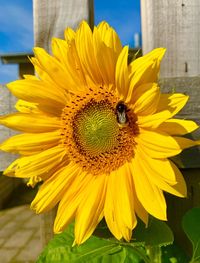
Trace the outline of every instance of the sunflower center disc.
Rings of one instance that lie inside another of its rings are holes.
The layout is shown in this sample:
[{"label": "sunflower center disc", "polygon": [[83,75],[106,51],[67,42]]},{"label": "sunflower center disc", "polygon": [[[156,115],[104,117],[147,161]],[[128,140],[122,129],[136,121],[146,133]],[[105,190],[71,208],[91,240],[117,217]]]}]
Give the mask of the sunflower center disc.
[{"label": "sunflower center disc", "polygon": [[118,146],[118,142],[117,138],[119,134],[119,127],[117,122],[115,113],[112,107],[109,103],[104,101],[96,102],[92,101],[89,103],[76,114],[73,127],[74,133],[74,138],[81,151],[88,155],[96,156],[102,153],[108,152]]}]

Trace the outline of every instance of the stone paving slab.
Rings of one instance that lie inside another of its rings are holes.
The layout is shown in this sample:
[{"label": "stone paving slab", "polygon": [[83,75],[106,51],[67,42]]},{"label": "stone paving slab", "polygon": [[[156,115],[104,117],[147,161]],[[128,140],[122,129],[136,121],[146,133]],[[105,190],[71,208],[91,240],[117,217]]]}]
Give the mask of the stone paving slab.
[{"label": "stone paving slab", "polygon": [[42,250],[40,239],[40,217],[30,210],[29,205],[24,205],[9,209],[0,211],[0,263],[35,263],[38,256]]}]

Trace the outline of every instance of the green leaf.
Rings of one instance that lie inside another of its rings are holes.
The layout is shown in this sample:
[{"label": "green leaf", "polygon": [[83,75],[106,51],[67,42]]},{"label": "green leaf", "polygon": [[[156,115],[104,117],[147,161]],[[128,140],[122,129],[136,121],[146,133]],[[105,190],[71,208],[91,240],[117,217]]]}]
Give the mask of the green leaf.
[{"label": "green leaf", "polygon": [[146,228],[144,224],[140,221],[139,220],[138,225],[133,233],[134,241],[139,242],[140,242],[146,246],[159,246],[159,247],[168,245],[173,243],[174,240],[173,233],[169,227],[165,222],[158,220],[154,218],[150,218],[148,227]]},{"label": "green leaf", "polygon": [[37,263],[89,263],[127,263],[131,262],[136,263],[140,263],[139,259],[143,255],[141,251],[138,256],[137,251],[132,247],[130,248],[125,246],[116,240],[114,239],[108,240],[100,238],[93,236],[83,244],[79,246],[72,247],[73,242],[74,238],[73,233],[73,224],[68,227],[68,229],[64,233],[56,235],[49,243],[37,260]]},{"label": "green leaf", "polygon": [[200,260],[200,209],[199,207],[189,210],[184,216],[182,222],[182,224],[184,231],[192,243],[193,247],[193,253],[192,260],[189,262],[196,262],[199,258]]}]

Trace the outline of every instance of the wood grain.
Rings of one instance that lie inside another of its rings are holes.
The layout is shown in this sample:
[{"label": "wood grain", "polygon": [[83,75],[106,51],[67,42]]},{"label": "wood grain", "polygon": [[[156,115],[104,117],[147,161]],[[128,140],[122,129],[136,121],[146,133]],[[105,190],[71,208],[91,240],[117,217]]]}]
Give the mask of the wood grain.
[{"label": "wood grain", "polygon": [[89,21],[92,26],[94,22],[93,9],[93,0],[53,0],[55,1],[49,0],[34,0],[33,3],[34,25],[34,40],[35,46],[42,47],[48,51],[50,51],[51,41],[52,37],[64,38],[64,28],[69,27],[76,29],[79,23],[83,20]]},{"label": "wood grain", "polygon": [[167,52],[161,68],[161,77],[185,77],[196,76],[200,74],[200,21],[199,17],[200,11],[200,0],[161,0],[157,1],[153,0],[141,0],[142,30],[143,53],[144,54],[157,47],[167,47]]}]

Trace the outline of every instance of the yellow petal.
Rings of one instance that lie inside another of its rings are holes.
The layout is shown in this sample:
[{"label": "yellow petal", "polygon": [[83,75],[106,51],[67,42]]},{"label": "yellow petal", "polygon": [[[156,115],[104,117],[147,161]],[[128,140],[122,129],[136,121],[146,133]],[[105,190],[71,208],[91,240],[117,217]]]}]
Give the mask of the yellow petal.
[{"label": "yellow petal", "polygon": [[159,130],[160,130],[167,133],[171,135],[184,135],[188,133],[190,133],[199,128],[199,126],[193,121],[187,120],[175,119],[171,119],[164,122],[159,126]]},{"label": "yellow petal", "polygon": [[44,82],[37,80],[29,80],[23,79],[25,80],[19,80],[9,83],[7,86],[14,96],[15,96],[23,100],[31,102],[41,104],[45,109],[45,106],[52,108],[52,111],[58,111],[60,112],[67,102],[67,98],[64,93],[54,87],[54,88],[51,86],[47,86]]},{"label": "yellow petal", "polygon": [[[104,21],[94,28],[93,38],[94,36],[94,43],[96,42],[95,46],[93,47],[98,51],[95,51],[96,55],[97,62],[100,70],[102,74],[102,78],[104,74],[106,77],[105,83],[109,84],[110,83],[114,84],[115,72],[115,68],[119,55],[122,50],[122,46],[120,40],[118,36],[112,27],[111,27]],[[106,68],[106,70],[103,69]]]},{"label": "yellow petal", "polygon": [[74,75],[74,78],[78,86],[79,85],[81,88],[82,91],[87,90],[88,86],[87,87],[86,77],[84,73],[83,67],[82,67],[80,59],[78,55],[78,53],[76,47],[75,40],[72,40],[70,46],[69,45],[68,60],[68,65],[72,66],[70,68],[68,67],[69,72]]},{"label": "yellow petal", "polygon": [[134,211],[134,205],[133,186],[131,174],[129,168],[127,164],[125,164],[115,171],[110,174],[111,177],[114,177],[112,181],[115,187],[115,196],[113,196],[114,200],[114,203],[116,218],[117,223],[125,240],[130,241],[132,234],[132,229],[136,227],[137,222]]},{"label": "yellow petal", "polygon": [[189,96],[180,93],[176,93],[174,94],[161,94],[159,102],[157,109],[157,112],[163,111],[167,109],[168,110],[171,112],[171,117],[172,117],[176,114],[184,107],[187,102],[189,98]]},{"label": "yellow petal", "polygon": [[[138,146],[138,151],[143,155],[146,157],[147,157],[145,161],[149,161],[149,164],[152,159],[151,168],[152,170],[159,175],[160,178],[169,184],[174,186],[175,185],[177,184],[176,173],[176,168],[174,169],[173,163],[169,160],[164,158],[162,159],[156,159],[152,158],[148,155],[142,150],[142,147]],[[163,172],[163,171],[167,171],[168,172]]]},{"label": "yellow petal", "polygon": [[160,70],[160,63],[165,52],[165,48],[157,48],[159,49],[155,49],[146,55],[137,59],[130,63],[129,68],[130,76],[129,74],[130,81],[130,85],[128,94],[126,102],[130,102],[131,103],[134,98],[133,91],[139,88],[139,86],[144,84],[146,83],[150,83],[157,82],[159,70]]},{"label": "yellow petal", "polygon": [[63,167],[60,169],[54,174],[46,181],[43,183],[34,199],[31,204],[31,209],[35,210],[36,212],[37,213],[46,212],[53,208],[62,198],[66,190],[70,187],[71,183],[75,178],[76,176],[80,171],[79,167],[78,166],[73,164],[74,163],[70,163],[65,167]]},{"label": "yellow petal", "polygon": [[55,58],[49,55],[44,49],[40,48],[34,48],[34,51],[36,59],[37,59],[42,70],[46,71],[46,72],[58,86],[58,87],[62,88],[62,89],[73,93],[77,91],[77,90],[81,90],[81,87],[78,87],[75,82],[73,78],[70,74],[59,61]]},{"label": "yellow petal", "polygon": [[54,85],[58,87],[58,86],[54,80],[52,79],[51,74],[50,76],[42,66],[37,58],[33,57],[31,57],[30,60],[34,67],[36,72],[37,72],[38,75],[41,80],[52,85],[53,87]]},{"label": "yellow petal", "polygon": [[53,37],[52,44],[52,50],[54,55],[62,64],[70,75],[74,82],[79,87],[77,88],[82,90],[86,86],[86,82],[82,67],[77,52],[75,45],[75,40],[72,40],[69,46],[66,41],[60,39],[54,38]]},{"label": "yellow petal", "polygon": [[[162,159],[154,159],[149,157],[148,155],[141,151],[138,152],[138,153],[143,161],[143,171],[146,176],[147,176],[149,181],[153,184],[154,184],[161,189],[167,192],[180,197],[185,197],[187,193],[186,183],[185,182],[183,177],[181,173],[178,169],[172,162],[168,161],[168,167],[165,163],[163,166],[164,162]],[[173,173],[174,179],[173,186],[169,185],[171,184],[170,180],[168,180],[167,176]]]},{"label": "yellow petal", "polygon": [[53,132],[46,133],[32,134],[21,134],[13,136],[2,143],[0,145],[0,150],[2,150],[8,152],[17,153],[23,155],[30,155],[36,152],[40,152],[45,150],[51,147],[53,147],[59,144],[60,136],[60,131],[55,131]]},{"label": "yellow petal", "polygon": [[188,97],[183,94],[177,94],[161,94],[160,97],[157,108],[157,112],[154,114],[147,116],[138,116],[138,125],[143,128],[148,128],[155,129],[165,121],[171,118],[183,108],[186,103],[188,99]]},{"label": "yellow petal", "polygon": [[182,137],[173,136],[174,140],[175,139],[179,146],[182,150],[185,149],[196,146],[198,145],[198,141],[195,141]]},{"label": "yellow petal", "polygon": [[152,158],[166,158],[179,154],[183,149],[191,147],[196,145],[196,143],[195,142],[185,138],[173,137],[168,135],[164,133],[151,131],[143,131],[145,130],[141,131],[138,137],[135,138],[136,142],[144,151],[147,154]]},{"label": "yellow petal", "polygon": [[104,21],[97,26],[97,29],[103,42],[104,42],[106,46],[110,47],[114,52],[116,55],[116,60],[119,55],[122,49],[122,45],[120,40],[117,34],[113,28],[108,25],[109,24]]},{"label": "yellow petal", "polygon": [[138,116],[137,121],[138,126],[142,128],[156,129],[157,127],[169,118],[170,118],[171,114],[168,110],[165,110],[151,115],[143,116]]},{"label": "yellow petal", "polygon": [[82,173],[78,174],[71,184],[69,188],[67,189],[60,202],[58,207],[57,214],[54,224],[54,233],[58,233],[62,232],[73,219],[74,219],[77,208],[84,197],[88,192],[87,190],[88,190],[89,185],[93,183],[94,177],[94,176],[85,172],[80,172]]},{"label": "yellow petal", "polygon": [[12,129],[24,132],[33,133],[47,132],[59,129],[61,128],[61,123],[59,119],[55,117],[49,117],[41,114],[37,114],[31,113],[33,114],[21,113],[14,113],[12,114],[11,114],[0,117],[0,124]]},{"label": "yellow petal", "polygon": [[107,46],[105,44],[101,39],[99,32],[95,26],[93,33],[94,48],[94,52],[99,70],[101,73],[102,78],[104,83],[108,85],[114,83],[115,73],[115,68],[116,62],[114,52],[114,50]]},{"label": "yellow petal", "polygon": [[154,62],[154,66],[152,69],[151,76],[149,76],[151,79],[151,81],[146,81],[146,83],[151,82],[157,82],[159,70],[160,70],[160,64],[163,57],[166,51],[166,49],[164,48],[156,48],[145,55],[136,59],[130,63],[131,73],[132,74],[136,72],[144,65],[150,61],[152,61]]},{"label": "yellow petal", "polygon": [[[104,84],[97,64],[94,52],[94,48],[93,37],[92,32],[88,24],[84,21],[80,24],[80,26],[78,30],[77,29],[75,40],[77,52],[85,75],[90,79],[86,81],[91,81],[91,84],[100,85]],[[90,82],[88,83],[90,86]]]},{"label": "yellow petal", "polygon": [[139,89],[134,89],[133,91],[131,103],[130,105],[135,104],[140,97],[145,93],[151,89],[153,89],[151,88],[155,85],[157,85],[157,83],[146,83],[141,85],[137,88]]},{"label": "yellow petal", "polygon": [[28,102],[24,100],[19,99],[15,105],[15,107],[19,112],[26,113],[41,113],[37,106],[38,104],[36,103]]},{"label": "yellow petal", "polygon": [[59,147],[54,147],[46,150],[40,153],[30,156],[23,157],[16,160],[4,171],[4,174],[8,176],[12,176],[22,178],[26,178],[34,176],[38,176],[42,178],[42,176],[46,176],[50,171],[52,169],[58,166],[62,161],[66,154],[65,149],[62,149],[64,148],[57,146]]},{"label": "yellow petal", "polygon": [[52,38],[52,52],[55,58],[64,65],[68,65],[67,64],[68,61],[66,60],[68,53],[68,45],[66,41],[61,39],[56,38]]},{"label": "yellow petal", "polygon": [[87,193],[80,204],[77,210],[76,216],[75,227],[75,238],[74,243],[79,244],[83,243],[83,242],[89,238],[95,229],[96,227],[103,217],[103,210],[105,201],[105,197],[107,185],[107,175],[99,175],[101,176],[96,176],[94,182],[90,186]]},{"label": "yellow petal", "polygon": [[65,56],[63,56],[63,63],[65,64],[66,68],[75,79],[75,80],[80,87],[82,87],[83,90],[86,89],[87,84],[86,81],[86,77],[83,70],[80,59],[77,52],[75,40],[76,34],[71,28],[66,28],[65,33],[65,38],[66,42],[65,47],[67,43],[68,48]]},{"label": "yellow petal", "polygon": [[121,167],[120,170],[115,171],[110,174],[108,180],[108,184],[105,203],[104,209],[104,213],[105,219],[109,228],[112,233],[118,240],[124,237],[128,241],[130,240],[132,233],[132,229],[136,226],[137,220],[136,221],[134,210],[138,213],[139,217],[147,223],[148,219],[148,215],[138,200],[134,191],[134,187],[128,162],[127,164]]},{"label": "yellow petal", "polygon": [[34,80],[38,80],[38,77],[34,75],[24,74],[23,77],[25,79]]},{"label": "yellow petal", "polygon": [[67,43],[71,41],[75,38],[75,33],[73,29],[72,31],[72,29],[68,27],[69,28],[66,28],[64,33],[66,41],[67,41]]},{"label": "yellow petal", "polygon": [[160,97],[160,90],[158,86],[154,83],[151,88],[141,95],[135,103],[131,107],[137,115],[150,115],[155,113],[157,109],[157,105]]},{"label": "yellow petal", "polygon": [[36,184],[42,181],[42,178],[38,176],[34,176],[30,177],[30,179],[28,181],[27,186],[34,188]]},{"label": "yellow petal", "polygon": [[160,190],[157,186],[150,182],[144,171],[142,160],[138,153],[137,152],[131,162],[130,166],[132,173],[134,183],[137,196],[142,205],[148,212],[148,213],[161,220],[166,220],[166,205],[165,198],[164,198],[162,190]]},{"label": "yellow petal", "polygon": [[187,187],[186,183],[182,174],[175,164],[171,161],[170,162],[172,167],[175,173],[176,177],[177,184],[173,186],[174,190],[177,190],[175,191],[180,194],[178,195],[181,197],[186,197],[187,195]]},{"label": "yellow petal", "polygon": [[[153,78],[152,80],[149,76],[152,72],[152,68],[154,64],[154,62],[152,61],[148,61],[139,68],[138,68],[136,72],[135,72],[131,75],[129,75],[129,80],[130,78],[129,84],[130,82],[128,92],[125,102],[126,100],[126,103],[130,103],[132,104],[134,100],[134,92],[138,92],[137,91],[140,87],[141,86],[148,83],[152,83]],[[145,80],[146,78],[146,82]]]},{"label": "yellow petal", "polygon": [[116,82],[116,86],[120,99],[120,100],[125,101],[128,92],[129,86],[129,80],[128,65],[128,46],[125,46],[121,52],[118,58],[116,66],[115,78]]},{"label": "yellow petal", "polygon": [[113,176],[109,175],[108,182],[107,190],[106,195],[104,209],[104,214],[107,225],[112,234],[114,235],[116,239],[120,240],[122,237],[122,235],[120,227],[116,219],[116,214],[114,204],[115,194],[116,196],[115,189],[115,184],[113,184]]},{"label": "yellow petal", "polygon": [[[134,207],[136,215],[143,221],[146,226],[148,225],[148,217],[149,217],[148,213],[142,205],[140,201],[139,202],[135,189],[134,181],[133,183],[133,189],[134,203]],[[129,167],[131,174],[132,174],[131,168]],[[128,167],[129,166],[132,164],[128,163]]]}]

